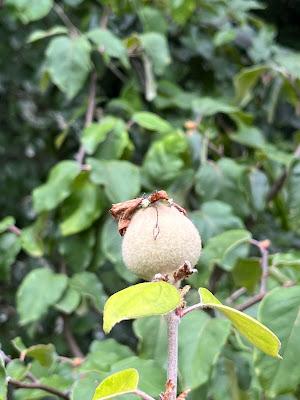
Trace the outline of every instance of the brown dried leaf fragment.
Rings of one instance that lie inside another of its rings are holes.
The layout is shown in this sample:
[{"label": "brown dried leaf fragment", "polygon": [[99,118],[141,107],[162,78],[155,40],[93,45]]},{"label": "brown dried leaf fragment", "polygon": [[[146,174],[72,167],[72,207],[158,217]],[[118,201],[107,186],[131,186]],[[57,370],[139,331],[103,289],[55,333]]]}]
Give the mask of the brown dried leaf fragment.
[{"label": "brown dried leaf fragment", "polygon": [[166,389],[164,393],[160,394],[160,400],[171,400],[172,393],[175,386],[169,378],[166,383]]},{"label": "brown dried leaf fragment", "polygon": [[189,389],[187,389],[179,395],[176,400],[184,400],[186,399],[188,395],[191,390]]},{"label": "brown dried leaf fragment", "polygon": [[173,277],[175,282],[177,282],[186,278],[187,278],[195,272],[197,272],[197,269],[193,268],[190,262],[189,261],[185,261],[183,265],[173,273]]},{"label": "brown dried leaf fragment", "polygon": [[124,235],[132,217],[132,216],[136,210],[140,205],[144,199],[141,197],[137,198],[123,202],[115,204],[113,204],[110,210],[110,212],[114,218],[118,221],[118,227],[120,235],[122,236]]}]

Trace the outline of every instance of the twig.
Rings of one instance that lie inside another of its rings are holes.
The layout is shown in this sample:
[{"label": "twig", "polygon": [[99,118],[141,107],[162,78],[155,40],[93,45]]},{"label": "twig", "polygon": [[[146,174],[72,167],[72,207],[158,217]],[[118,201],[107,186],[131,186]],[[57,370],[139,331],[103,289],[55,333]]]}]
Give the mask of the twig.
[{"label": "twig", "polygon": [[10,231],[12,233],[17,234],[15,235],[20,236],[22,232],[21,229],[20,229],[16,226],[15,225],[11,225],[8,229],[8,231]]},{"label": "twig", "polygon": [[16,388],[31,389],[38,389],[50,393],[63,399],[68,400],[70,399],[69,395],[59,390],[44,384],[33,382],[31,383],[21,382],[17,380],[10,378],[9,377],[8,382],[8,383],[16,387]]},{"label": "twig", "polygon": [[63,330],[65,338],[67,342],[69,348],[73,356],[77,358],[84,358],[84,356],[74,336],[70,327],[68,317],[65,315],[63,315],[63,319],[64,323]]},{"label": "twig", "polygon": [[283,187],[288,175],[288,170],[286,169],[284,169],[283,173],[280,175],[278,179],[274,182],[266,196],[266,201],[269,202],[276,197]]},{"label": "twig", "polygon": [[260,294],[265,294],[267,290],[267,281],[269,273],[268,268],[268,253],[269,255],[268,248],[270,244],[269,240],[263,241],[259,241],[252,239],[249,242],[258,248],[261,254],[261,267],[262,271],[260,289]]},{"label": "twig", "polygon": [[108,23],[108,19],[110,14],[110,10],[108,6],[104,6],[103,9],[103,13],[100,20],[100,28],[105,29],[106,29]]},{"label": "twig", "polygon": [[242,311],[243,311],[252,306],[256,304],[262,300],[266,293],[258,293],[258,294],[253,296],[243,303],[237,306],[236,307],[237,310]]},{"label": "twig", "polygon": [[247,289],[245,287],[241,287],[234,292],[226,299],[225,303],[230,304],[231,304],[235,301],[241,296],[246,293]]},{"label": "twig", "polygon": [[55,3],[53,7],[53,9],[56,13],[58,16],[70,31],[71,35],[76,36],[80,35],[80,32],[70,19],[66,14],[63,8],[63,7],[56,3]]},{"label": "twig", "polygon": [[[90,87],[89,92],[87,109],[85,117],[85,127],[87,127],[92,123],[94,115],[95,110],[96,90],[97,75],[95,71],[94,71],[91,76]],[[85,154],[85,149],[83,145],[81,143],[81,145],[78,152],[75,157],[76,161],[79,163],[82,168],[83,166]]]},{"label": "twig", "polygon": [[259,302],[266,295],[267,291],[267,281],[269,274],[268,256],[269,254],[268,248],[270,244],[269,240],[259,241],[252,239],[249,242],[258,248],[261,254],[261,268],[262,272],[260,285],[260,289],[259,293],[250,298],[244,303],[241,304],[236,307],[240,312],[246,309]]},{"label": "twig", "polygon": [[180,320],[180,316],[179,316],[173,311],[167,315],[166,320],[167,318],[168,334],[168,358],[167,377],[168,381],[173,385],[171,394],[168,400],[176,400],[177,392],[178,358],[178,329]]},{"label": "twig", "polygon": [[154,398],[142,391],[138,389],[136,389],[133,393],[137,395],[142,399],[145,400],[155,400]]}]

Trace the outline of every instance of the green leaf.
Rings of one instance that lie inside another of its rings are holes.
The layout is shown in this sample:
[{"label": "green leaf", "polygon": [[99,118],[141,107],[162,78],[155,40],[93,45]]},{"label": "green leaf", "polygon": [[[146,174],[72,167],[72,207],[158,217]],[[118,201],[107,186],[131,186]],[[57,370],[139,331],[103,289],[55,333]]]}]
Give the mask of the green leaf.
[{"label": "green leaf", "polygon": [[184,159],[188,149],[186,137],[180,133],[168,134],[163,139],[155,141],[150,147],[145,157],[142,170],[145,178],[151,182],[151,187],[155,187],[157,185],[167,185],[173,182],[174,179],[178,177],[184,168],[185,164]]},{"label": "green leaf", "polygon": [[88,154],[93,154],[99,144],[103,142],[107,137],[109,133],[113,130],[119,120],[110,116],[106,116],[98,123],[93,123],[84,129],[81,140]]},{"label": "green leaf", "polygon": [[66,290],[66,291],[61,299],[55,304],[55,308],[62,312],[66,314],[71,314],[79,305],[81,298],[81,297],[78,291],[70,287]]},{"label": "green leaf", "polygon": [[41,19],[49,13],[53,5],[53,0],[33,0],[29,1],[25,0],[6,0],[6,5],[11,6],[16,13],[17,17],[24,23],[27,23]]},{"label": "green leaf", "polygon": [[88,175],[81,175],[74,183],[72,187],[72,195],[63,203],[62,212],[63,219],[59,226],[62,234],[64,236],[72,235],[82,231],[90,227],[96,219],[100,216],[104,209],[104,201],[105,203],[104,195],[100,188],[89,181]]},{"label": "green leaf", "polygon": [[19,287],[17,293],[17,308],[20,318],[20,324],[23,325],[39,320],[47,311],[50,306],[55,304],[61,296],[67,285],[67,277],[62,274],[57,274],[46,268],[38,268],[28,273],[27,275]]},{"label": "green leaf", "polygon": [[96,389],[99,384],[100,380],[100,374],[97,372],[91,371],[93,372],[88,372],[86,373],[78,379],[76,380],[72,388],[71,396],[71,400],[81,400],[85,399],[88,400],[92,399]]},{"label": "green leaf", "polygon": [[54,344],[39,344],[30,347],[26,349],[27,350],[23,352],[26,357],[30,357],[38,361],[43,367],[47,367],[48,368],[53,364],[55,357],[55,349],[53,345]]},{"label": "green leaf", "polygon": [[123,320],[131,319],[155,315],[165,314],[175,309],[180,304],[180,296],[178,290],[173,286],[165,282],[148,282],[132,286],[118,292],[111,296],[107,301],[104,308],[104,323],[103,328],[106,333],[109,333],[115,324]]},{"label": "green leaf", "polygon": [[35,211],[39,213],[43,211],[48,211],[53,209],[71,194],[71,186],[75,178],[79,175],[80,171],[80,166],[74,161],[67,161],[63,161],[55,165],[52,169],[49,175],[48,179],[46,183],[40,186],[33,191],[33,204]]},{"label": "green leaf", "polygon": [[254,292],[255,288],[259,281],[262,273],[261,269],[260,260],[253,258],[246,259],[238,259],[232,271],[232,275],[235,283],[237,287],[244,287],[250,292]]},{"label": "green leaf", "polygon": [[62,255],[68,266],[72,272],[79,272],[87,269],[91,262],[93,257],[93,250],[96,240],[95,236],[95,232],[93,229],[89,229],[78,234],[65,237],[61,238],[58,245],[58,252]]},{"label": "green leaf", "polygon": [[99,160],[89,158],[88,161],[92,168],[91,175],[91,180],[97,184],[104,185],[104,189],[107,196],[111,202],[116,203],[121,202],[136,197],[140,192],[141,186],[139,170],[137,166],[127,161],[123,161],[111,160],[113,161]]},{"label": "green leaf", "polygon": [[111,57],[120,59],[124,66],[128,67],[129,65],[126,47],[124,45],[120,39],[113,33],[107,29],[97,28],[88,32],[86,36],[90,39],[96,44],[102,54],[103,52]]},{"label": "green leaf", "polygon": [[210,97],[203,97],[201,98],[197,98],[192,101],[192,107],[194,112],[198,115],[202,117],[214,115],[214,114],[219,113],[229,114],[238,112],[239,110],[237,107],[230,105],[228,101],[222,99],[218,99]]},{"label": "green leaf", "polygon": [[149,130],[158,132],[159,133],[167,133],[167,132],[172,130],[172,126],[165,120],[163,119],[159,116],[155,114],[150,112],[144,111],[145,112],[140,112],[134,113],[132,117],[132,121],[133,121],[142,127]]},{"label": "green leaf", "polygon": [[3,359],[2,358],[0,354],[0,400],[7,400],[7,379],[6,372]]},{"label": "green leaf", "polygon": [[118,231],[116,222],[110,216],[105,222],[102,229],[101,236],[101,249],[103,256],[113,264],[117,272],[122,278],[131,283],[137,282],[137,277],[135,274],[128,270],[126,266],[124,265],[121,251],[122,239]]},{"label": "green leaf", "polygon": [[210,292],[204,288],[200,288],[199,293],[202,306],[208,307],[216,309],[226,316],[231,321],[235,328],[255,346],[263,352],[273,357],[282,358],[279,354],[281,343],[275,334],[269,329],[261,323],[253,318],[239,311],[227,306],[225,306]]},{"label": "green leaf", "polygon": [[144,32],[157,32],[163,34],[167,31],[168,27],[167,23],[162,13],[158,9],[148,6],[144,6],[146,7],[142,7],[138,10],[137,10],[140,21],[141,20],[144,30]]},{"label": "green leaf", "polygon": [[52,39],[46,51],[46,69],[55,85],[57,85],[60,90],[65,93],[68,99],[71,99],[79,92],[83,85],[91,68],[91,64],[90,57],[91,47],[88,40],[82,36],[71,38],[65,36],[62,36]]},{"label": "green leaf", "polygon": [[298,161],[292,167],[289,172],[287,184],[287,200],[288,218],[292,228],[298,233],[300,232],[300,174],[300,162]]},{"label": "green leaf", "polygon": [[202,238],[205,243],[211,238],[225,231],[232,229],[243,228],[243,224],[240,218],[234,215],[231,206],[227,204],[220,201],[212,201],[203,203],[200,210],[189,213],[189,216],[192,220],[196,226],[199,231]]},{"label": "green leaf", "polygon": [[67,28],[63,26],[54,26],[48,30],[36,30],[32,32],[29,36],[27,40],[27,43],[32,43],[37,41],[51,36],[63,34],[67,34],[68,32]]},{"label": "green leaf", "polygon": [[119,343],[115,340],[111,338],[104,340],[97,340],[92,342],[89,352],[86,359],[80,368],[83,372],[88,372],[92,370],[97,371],[97,373],[102,372],[106,374],[111,371],[111,366],[118,362],[118,361],[130,358],[134,355],[133,351],[128,347]]},{"label": "green leaf", "polygon": [[[111,370],[112,372],[121,370],[126,368],[133,368],[137,370],[139,375],[139,381],[138,385],[139,389],[152,396],[158,398],[161,392],[161,388],[164,387],[166,380],[166,373],[162,366],[156,362],[152,360],[145,360],[135,356],[124,359],[122,359],[114,364],[112,366]],[[129,395],[124,398],[127,400],[135,400],[136,396]],[[151,379],[148,378],[151,377]]]},{"label": "green leaf", "polygon": [[179,330],[179,361],[180,379],[183,390],[189,388],[194,389],[206,383],[209,379],[214,365],[217,361],[220,354],[226,342],[230,332],[230,324],[227,320],[213,319],[204,313],[196,311],[189,314],[182,319]]},{"label": "green leaf", "polygon": [[231,270],[233,267],[235,262],[241,255],[240,249],[242,244],[247,244],[251,238],[251,234],[249,231],[240,229],[232,229],[234,230],[229,230],[211,238],[208,242],[202,253],[203,261],[204,263],[209,265],[218,264],[226,270]]},{"label": "green leaf", "polygon": [[15,220],[14,217],[9,216],[7,217],[6,217],[0,221],[0,234],[4,232],[11,226],[15,224]]},{"label": "green leaf", "polygon": [[152,63],[154,68],[155,74],[159,75],[163,74],[166,67],[170,64],[171,60],[167,41],[165,36],[159,33],[155,32],[149,32],[144,34],[139,35],[142,46]]},{"label": "green leaf", "polygon": [[[8,363],[6,368],[7,372],[7,375],[13,378],[14,379],[21,381],[24,379],[30,367],[27,365],[26,365],[18,359],[14,359]],[[1,378],[0,380],[1,382]],[[1,396],[0,398],[1,400]]]},{"label": "green leaf", "polygon": [[19,237],[12,233],[5,233],[0,236],[0,281],[6,280],[9,275],[9,268],[14,262],[21,248],[21,243]]},{"label": "green leaf", "polygon": [[21,234],[20,238],[21,238],[22,249],[27,252],[30,256],[35,257],[41,257],[44,253],[44,244],[41,235],[42,231],[44,227],[44,218],[39,219],[41,220],[37,219],[35,223],[29,227],[23,228]]},{"label": "green leaf", "polygon": [[300,356],[300,326],[299,322],[300,300],[300,286],[286,288],[280,287],[269,292],[261,302],[258,313],[258,318],[260,322],[266,324],[277,333],[282,343],[281,353],[283,358],[282,360],[276,360],[266,357],[261,353],[256,352],[254,358],[254,366],[257,377],[267,396],[271,397],[275,397],[280,394],[294,392],[299,385],[300,365],[298,361]]},{"label": "green leaf", "polygon": [[251,67],[242,69],[234,78],[234,84],[236,92],[237,102],[244,106],[251,100],[253,94],[252,92],[262,74],[268,70],[268,67],[263,65],[258,65]]},{"label": "green leaf", "polygon": [[115,396],[134,392],[137,388],[139,379],[139,375],[136,369],[130,368],[132,369],[128,369],[114,373],[102,381],[98,387],[97,387],[92,400],[101,400],[114,398]]},{"label": "green leaf", "polygon": [[94,305],[97,309],[102,310],[106,299],[106,295],[104,293],[103,287],[101,283],[95,274],[91,272],[82,272],[74,275],[70,279],[70,287],[77,291],[81,296],[86,297],[91,300]]}]

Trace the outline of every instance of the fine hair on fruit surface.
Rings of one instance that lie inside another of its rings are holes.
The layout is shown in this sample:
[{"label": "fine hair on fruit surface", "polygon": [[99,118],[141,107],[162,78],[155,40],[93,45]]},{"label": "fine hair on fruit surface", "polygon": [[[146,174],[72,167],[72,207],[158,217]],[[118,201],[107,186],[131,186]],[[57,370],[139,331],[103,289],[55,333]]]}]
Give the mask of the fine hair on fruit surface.
[{"label": "fine hair on fruit surface", "polygon": [[139,208],[134,214],[123,238],[122,249],[123,260],[128,268],[130,270],[140,277],[146,280],[152,280],[156,274],[171,274],[187,261],[192,265],[196,264],[200,256],[201,250],[201,238],[196,228],[188,217],[181,212],[175,207],[167,202],[158,201],[144,208]]}]

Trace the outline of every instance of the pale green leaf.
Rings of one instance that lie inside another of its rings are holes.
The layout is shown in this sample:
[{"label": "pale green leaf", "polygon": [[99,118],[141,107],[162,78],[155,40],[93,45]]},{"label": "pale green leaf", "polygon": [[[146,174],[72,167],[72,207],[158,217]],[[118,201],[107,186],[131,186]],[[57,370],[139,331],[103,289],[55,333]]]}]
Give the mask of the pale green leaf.
[{"label": "pale green leaf", "polygon": [[158,132],[159,133],[165,133],[171,130],[172,130],[172,126],[165,120],[163,119],[159,116],[155,114],[150,112],[145,111],[143,112],[138,112],[134,114],[133,113],[132,119],[133,121],[142,127],[149,130]]},{"label": "pale green leaf", "polygon": [[17,308],[21,325],[24,325],[37,320],[45,314],[50,306],[56,303],[61,296],[67,285],[67,276],[55,273],[51,270],[47,268],[39,268],[28,273],[19,287],[17,293]]},{"label": "pale green leaf", "polygon": [[114,398],[115,396],[128,393],[131,393],[137,389],[139,379],[139,375],[136,369],[129,369],[117,372],[109,376],[101,382],[99,386],[97,387],[92,400],[101,400]]},{"label": "pale green leaf", "polygon": [[65,93],[68,99],[72,99],[79,91],[82,87],[91,68],[90,54],[91,48],[89,41],[85,37],[81,36],[72,38],[65,36],[62,36],[52,39],[46,51],[46,68],[54,84],[58,86],[59,89]]},{"label": "pale green leaf", "polygon": [[107,301],[104,308],[104,323],[103,328],[106,333],[109,333],[115,324],[123,320],[131,319],[155,315],[160,315],[165,314],[175,309],[180,303],[180,295],[177,289],[173,286],[165,282],[148,282],[135,285],[122,290],[111,296]]},{"label": "pale green leaf", "polygon": [[48,179],[46,183],[40,186],[33,191],[33,205],[36,212],[48,211],[53,209],[71,194],[71,186],[75,178],[79,175],[80,171],[80,166],[74,161],[63,161],[55,165],[52,169],[49,175]]},{"label": "pale green leaf", "polygon": [[210,307],[219,311],[223,314],[231,321],[235,328],[255,346],[263,352],[273,357],[282,358],[279,354],[281,343],[275,334],[269,329],[261,323],[248,315],[230,307],[224,305],[210,292],[204,288],[200,288],[199,292],[201,300],[201,304],[206,307]]}]

